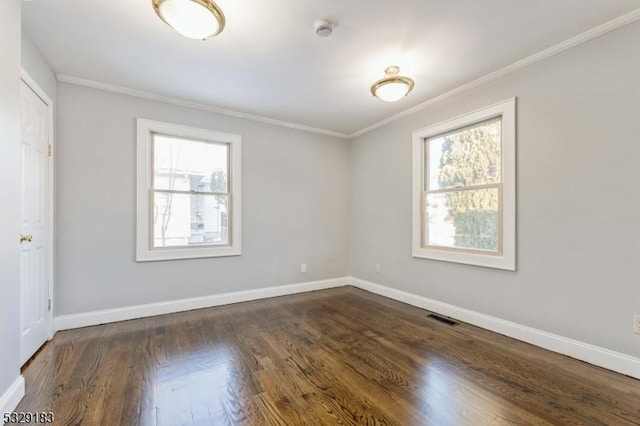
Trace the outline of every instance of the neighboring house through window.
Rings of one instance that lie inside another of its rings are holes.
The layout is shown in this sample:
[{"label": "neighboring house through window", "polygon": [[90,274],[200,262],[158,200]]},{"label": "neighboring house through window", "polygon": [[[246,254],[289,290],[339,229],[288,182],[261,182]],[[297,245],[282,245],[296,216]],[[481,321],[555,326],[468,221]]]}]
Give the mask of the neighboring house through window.
[{"label": "neighboring house through window", "polygon": [[240,178],[241,137],[238,135],[188,127],[148,120],[138,119],[137,261],[145,261],[240,255]]},{"label": "neighboring house through window", "polygon": [[452,120],[422,129],[413,132],[413,256],[511,270],[515,270],[515,160],[515,98]]}]

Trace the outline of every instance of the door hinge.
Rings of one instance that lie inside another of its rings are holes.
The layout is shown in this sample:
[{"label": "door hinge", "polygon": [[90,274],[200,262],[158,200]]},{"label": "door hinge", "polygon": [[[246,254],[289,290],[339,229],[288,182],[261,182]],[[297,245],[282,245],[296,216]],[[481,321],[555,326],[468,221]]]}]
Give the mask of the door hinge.
[{"label": "door hinge", "polygon": [[51,157],[52,155],[52,151],[53,149],[52,144],[48,144],[48,156]]},{"label": "door hinge", "polygon": [[50,299],[48,299],[47,311],[51,311],[52,300]]}]

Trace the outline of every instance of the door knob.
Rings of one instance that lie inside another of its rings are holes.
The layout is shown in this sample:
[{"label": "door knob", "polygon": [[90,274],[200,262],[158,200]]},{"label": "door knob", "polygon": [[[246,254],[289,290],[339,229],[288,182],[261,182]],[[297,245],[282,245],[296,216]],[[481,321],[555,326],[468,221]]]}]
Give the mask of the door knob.
[{"label": "door knob", "polygon": [[33,238],[32,235],[29,234],[25,235],[20,234],[20,243],[27,242],[31,242]]}]

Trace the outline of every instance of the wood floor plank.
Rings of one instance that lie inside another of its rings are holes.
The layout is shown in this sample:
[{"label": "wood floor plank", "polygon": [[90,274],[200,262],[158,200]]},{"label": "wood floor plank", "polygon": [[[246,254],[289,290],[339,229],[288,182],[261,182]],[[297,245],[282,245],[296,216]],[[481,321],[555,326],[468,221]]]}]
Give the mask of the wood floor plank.
[{"label": "wood floor plank", "polygon": [[17,411],[53,411],[58,425],[302,425],[566,425],[640,425],[640,381],[599,368],[464,323],[453,327],[432,321],[423,310],[353,288],[340,288],[60,332],[42,349],[24,371],[28,390]]}]

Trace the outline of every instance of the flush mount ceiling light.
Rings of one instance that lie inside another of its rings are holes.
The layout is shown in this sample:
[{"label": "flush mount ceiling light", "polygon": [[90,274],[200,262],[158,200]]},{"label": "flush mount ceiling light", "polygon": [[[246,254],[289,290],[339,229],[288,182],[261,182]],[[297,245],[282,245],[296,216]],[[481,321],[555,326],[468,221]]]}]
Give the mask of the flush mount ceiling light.
[{"label": "flush mount ceiling light", "polygon": [[386,76],[383,78],[375,82],[371,87],[371,94],[381,100],[387,102],[394,102],[399,100],[405,96],[413,89],[415,83],[412,79],[398,75],[400,69],[396,66],[390,66],[385,71]]},{"label": "flush mount ceiling light", "polygon": [[205,39],[217,35],[224,29],[225,23],[225,18],[223,13],[219,7],[211,0],[152,0],[153,7],[158,16],[167,24],[179,33],[186,37],[194,39]]}]

